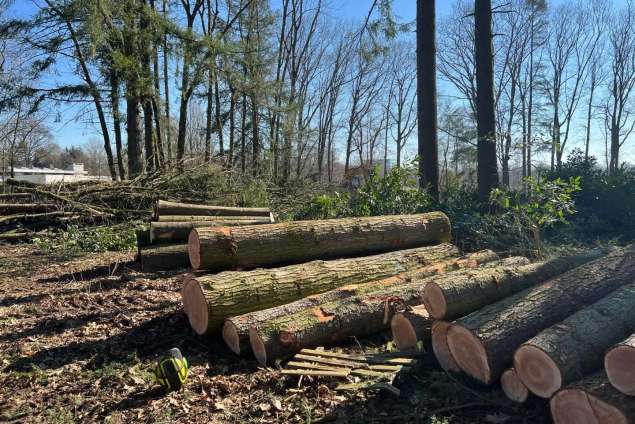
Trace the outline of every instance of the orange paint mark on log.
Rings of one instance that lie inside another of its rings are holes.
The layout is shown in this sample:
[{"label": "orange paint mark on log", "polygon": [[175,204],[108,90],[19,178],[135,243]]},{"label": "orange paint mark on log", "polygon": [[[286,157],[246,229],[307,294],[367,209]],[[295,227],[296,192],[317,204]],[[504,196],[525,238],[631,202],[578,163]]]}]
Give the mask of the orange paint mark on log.
[{"label": "orange paint mark on log", "polygon": [[314,310],[314,314],[320,323],[321,322],[327,322],[333,320],[335,314],[325,311],[320,307],[319,307]]},{"label": "orange paint mark on log", "polygon": [[232,236],[231,228],[229,227],[219,227],[218,229],[217,227],[217,232],[221,234],[223,236],[231,238]]}]

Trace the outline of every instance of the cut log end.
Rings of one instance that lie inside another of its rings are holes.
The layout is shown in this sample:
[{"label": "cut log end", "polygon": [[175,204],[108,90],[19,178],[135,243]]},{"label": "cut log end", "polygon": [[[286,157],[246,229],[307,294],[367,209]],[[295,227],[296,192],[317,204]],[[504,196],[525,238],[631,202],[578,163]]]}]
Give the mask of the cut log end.
[{"label": "cut log end", "polygon": [[619,409],[582,390],[576,389],[566,389],[558,392],[550,401],[550,406],[553,419],[556,424],[626,424],[630,421]]},{"label": "cut log end", "polygon": [[457,324],[452,324],[448,330],[447,337],[448,346],[452,356],[461,370],[473,378],[485,384],[491,384],[491,372],[486,351],[480,340],[469,330]]},{"label": "cut log end", "polygon": [[529,395],[529,391],[519,378],[515,370],[513,369],[509,369],[504,372],[501,377],[501,386],[503,391],[508,398],[513,401],[519,403],[525,403]]},{"label": "cut log end", "polygon": [[252,327],[249,332],[249,338],[251,347],[255,357],[259,364],[265,366],[267,363],[267,354],[265,344],[258,333],[256,329]]},{"label": "cut log end", "polygon": [[524,345],[519,348],[514,355],[514,366],[520,379],[532,393],[544,398],[550,398],[562,385],[562,376],[558,367],[548,354],[539,348],[531,345]]},{"label": "cut log end", "polygon": [[423,294],[424,303],[431,317],[438,319],[442,319],[445,317],[447,310],[447,305],[444,294],[440,287],[436,283],[432,282],[427,284],[424,289],[424,296]]},{"label": "cut log end", "polygon": [[415,348],[418,340],[416,332],[410,321],[401,313],[396,313],[391,320],[391,329],[394,343],[398,349],[403,350],[411,349]]},{"label": "cut log end", "polygon": [[185,312],[188,317],[191,326],[197,334],[202,335],[207,333],[209,316],[208,305],[205,297],[198,282],[194,277],[184,282],[181,292]]},{"label": "cut log end", "polygon": [[432,348],[439,365],[446,371],[458,373],[460,370],[449,349],[447,342],[447,332],[451,324],[444,321],[435,321],[432,327]]},{"label": "cut log end", "polygon": [[608,379],[613,387],[625,394],[631,396],[635,396],[635,348],[631,346],[621,345],[610,350],[605,357],[605,368]]},{"label": "cut log end", "polygon": [[242,353],[240,349],[240,340],[238,330],[234,324],[230,321],[226,320],[223,325],[222,330],[222,337],[225,342],[232,352],[238,355]]},{"label": "cut log end", "polygon": [[188,239],[188,253],[191,265],[192,265],[193,269],[198,269],[201,263],[200,256],[200,244],[197,230],[193,229],[190,233]]}]

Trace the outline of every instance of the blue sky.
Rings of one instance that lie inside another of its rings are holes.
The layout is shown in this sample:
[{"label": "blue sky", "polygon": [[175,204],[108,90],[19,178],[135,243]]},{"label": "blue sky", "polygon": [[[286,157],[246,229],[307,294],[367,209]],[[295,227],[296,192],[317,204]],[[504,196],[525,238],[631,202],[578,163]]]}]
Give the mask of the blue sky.
[{"label": "blue sky", "polygon": [[[102,139],[97,125],[85,122],[86,111],[92,112],[91,106],[80,112],[76,107],[60,105],[50,115],[50,128],[54,138],[61,146],[81,145],[94,138]],[[329,14],[335,17],[361,20],[366,16],[373,0],[327,0]],[[416,0],[394,0],[394,13],[403,21],[414,21],[416,14]],[[16,0],[10,12],[15,17],[27,18],[37,10],[37,5],[43,0]],[[59,75],[42,81],[43,84],[51,85],[58,81],[72,79],[75,71],[73,66],[69,65],[62,69]],[[441,18],[450,12],[454,0],[437,0],[437,18]],[[625,146],[622,156],[623,160],[635,162],[635,152],[634,143],[630,142],[631,146]],[[441,82],[438,87],[440,95],[454,90],[448,84]],[[603,156],[603,147],[596,143],[599,150],[592,152],[601,157]],[[575,146],[575,136],[566,149],[568,150]],[[616,5],[624,4],[627,0],[613,0]],[[555,4],[567,1],[568,0],[551,0],[550,4]],[[272,0],[272,6],[278,7],[280,0]],[[575,127],[579,127],[582,132],[582,123],[575,122]],[[596,136],[600,137],[598,127]],[[599,123],[595,122],[594,126],[599,127]],[[171,100],[175,100],[174,94]]]}]

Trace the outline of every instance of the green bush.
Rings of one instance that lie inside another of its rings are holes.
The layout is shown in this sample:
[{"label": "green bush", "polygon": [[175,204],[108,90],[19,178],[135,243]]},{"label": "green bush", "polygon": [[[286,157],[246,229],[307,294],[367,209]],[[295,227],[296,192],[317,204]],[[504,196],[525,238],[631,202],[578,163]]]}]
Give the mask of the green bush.
[{"label": "green bush", "polygon": [[72,256],[84,253],[95,253],[109,251],[125,251],[134,249],[136,246],[136,239],[134,229],[128,226],[103,226],[87,228],[81,228],[76,225],[69,225],[66,230],[53,233],[49,235],[36,237],[32,240],[40,249],[46,253],[53,254],[60,256]]},{"label": "green bush", "polygon": [[578,212],[571,220],[571,224],[568,233],[553,232],[554,237],[559,236],[578,239],[588,242],[598,240],[607,240],[616,239],[623,242],[627,242],[635,239],[635,169],[624,166],[615,172],[611,174],[597,165],[597,160],[591,156],[587,161],[582,150],[576,149],[570,154],[560,170],[548,176],[552,178],[566,179],[579,176],[581,189],[572,195]]}]

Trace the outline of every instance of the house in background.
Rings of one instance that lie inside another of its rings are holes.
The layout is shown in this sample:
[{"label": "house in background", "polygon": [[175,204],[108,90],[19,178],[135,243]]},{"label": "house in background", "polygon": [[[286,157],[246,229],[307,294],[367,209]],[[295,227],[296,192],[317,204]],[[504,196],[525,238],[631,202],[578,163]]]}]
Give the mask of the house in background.
[{"label": "house in background", "polygon": [[[48,184],[64,182],[68,183],[81,181],[94,180],[109,180],[105,177],[89,176],[82,163],[74,164],[68,169],[46,168],[14,168],[13,173],[15,180],[24,181],[39,184]],[[0,182],[11,176],[10,170],[6,169],[4,175],[0,176]]]}]

